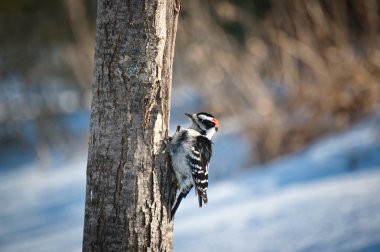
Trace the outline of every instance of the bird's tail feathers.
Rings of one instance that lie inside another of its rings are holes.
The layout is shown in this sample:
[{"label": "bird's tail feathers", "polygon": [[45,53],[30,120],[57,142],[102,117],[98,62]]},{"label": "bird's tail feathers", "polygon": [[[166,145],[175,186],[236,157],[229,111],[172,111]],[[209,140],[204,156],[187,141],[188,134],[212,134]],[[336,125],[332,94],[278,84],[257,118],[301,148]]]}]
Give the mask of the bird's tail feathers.
[{"label": "bird's tail feathers", "polygon": [[174,205],[171,210],[171,220],[173,220],[175,214],[182,200],[182,199],[186,197],[190,190],[186,191],[188,192],[180,192],[180,193],[176,199]]},{"label": "bird's tail feathers", "polygon": [[202,207],[202,203],[207,204],[208,202],[207,193],[200,190],[197,190],[198,193],[199,207]]}]

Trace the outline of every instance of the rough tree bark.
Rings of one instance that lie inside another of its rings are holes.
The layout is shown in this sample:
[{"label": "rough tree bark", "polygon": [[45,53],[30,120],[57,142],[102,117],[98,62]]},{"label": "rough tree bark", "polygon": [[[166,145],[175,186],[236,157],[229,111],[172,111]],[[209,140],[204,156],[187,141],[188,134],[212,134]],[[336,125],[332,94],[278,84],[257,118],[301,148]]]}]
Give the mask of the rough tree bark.
[{"label": "rough tree bark", "polygon": [[172,251],[172,224],[169,220],[172,174],[167,165],[167,155],[162,153],[162,141],[168,134],[169,109],[171,88],[173,56],[178,14],[180,6],[179,0],[98,0],[98,7],[94,79],[92,90],[91,122],[88,158],[85,216],[83,244],[83,251]]}]

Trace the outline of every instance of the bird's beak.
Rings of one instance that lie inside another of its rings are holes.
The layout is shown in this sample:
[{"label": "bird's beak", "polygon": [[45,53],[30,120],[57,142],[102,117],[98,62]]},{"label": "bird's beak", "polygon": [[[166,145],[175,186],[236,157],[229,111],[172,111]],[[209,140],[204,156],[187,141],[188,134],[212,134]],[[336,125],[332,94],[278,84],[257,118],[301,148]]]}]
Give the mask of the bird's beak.
[{"label": "bird's beak", "polygon": [[188,113],[183,113],[192,120],[193,120],[193,115]]}]

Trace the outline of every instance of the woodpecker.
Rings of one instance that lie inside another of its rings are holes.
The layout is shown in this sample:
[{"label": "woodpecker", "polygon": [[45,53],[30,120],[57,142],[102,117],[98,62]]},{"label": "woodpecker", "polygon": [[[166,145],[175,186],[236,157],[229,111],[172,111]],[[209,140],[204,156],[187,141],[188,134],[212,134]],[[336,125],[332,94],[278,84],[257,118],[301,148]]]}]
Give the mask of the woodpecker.
[{"label": "woodpecker", "polygon": [[190,119],[191,123],[190,127],[186,129],[182,129],[182,131],[178,125],[176,132],[171,139],[168,146],[172,165],[174,171],[178,182],[179,193],[171,210],[171,218],[173,218],[176,211],[183,198],[185,198],[194,185],[196,194],[198,195],[199,207],[202,207],[202,203],[207,204],[208,200],[207,196],[209,163],[212,155],[212,139],[214,135],[218,130],[219,126],[218,120],[212,115],[204,112],[195,114],[184,113]]}]

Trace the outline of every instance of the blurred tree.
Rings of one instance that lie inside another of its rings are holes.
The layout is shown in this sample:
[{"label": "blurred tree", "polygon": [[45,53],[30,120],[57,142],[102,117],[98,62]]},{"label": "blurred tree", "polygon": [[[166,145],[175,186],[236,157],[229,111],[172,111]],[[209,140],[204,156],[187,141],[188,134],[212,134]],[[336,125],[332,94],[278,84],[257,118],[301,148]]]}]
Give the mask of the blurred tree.
[{"label": "blurred tree", "polygon": [[380,101],[380,35],[380,1],[364,1],[354,0],[338,1],[316,0],[285,1],[265,0],[250,1],[236,0],[194,0],[184,2],[178,28],[180,35],[176,43],[178,49],[176,53],[174,79],[176,83],[191,83],[195,91],[201,90],[200,94],[205,111],[211,111],[225,120],[222,131],[241,133],[250,141],[252,148],[251,162],[256,163],[267,162],[279,156],[299,150],[319,137],[338,130],[342,130],[377,108]]},{"label": "blurred tree", "polygon": [[59,159],[66,160],[87,147],[90,91],[92,77],[95,34],[94,30],[96,2],[91,0],[66,0],[54,1],[42,0],[38,1],[22,0],[0,1],[0,68],[0,169],[13,169],[35,160],[43,163],[45,168],[52,161]]},{"label": "blurred tree", "polygon": [[98,0],[96,52],[95,57],[95,79],[92,91],[92,100],[91,123],[88,158],[86,200],[83,247],[83,251],[172,251],[172,224],[169,220],[172,174],[168,169],[167,156],[162,153],[161,142],[168,134],[169,105],[172,76],[172,68],[179,2],[174,0],[128,1],[118,0],[114,1]]}]

